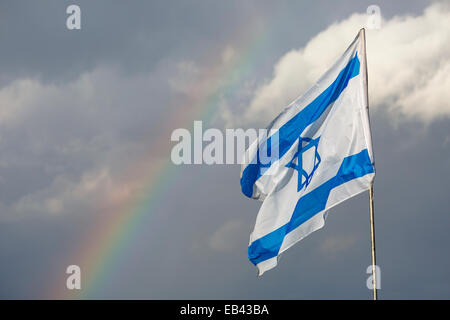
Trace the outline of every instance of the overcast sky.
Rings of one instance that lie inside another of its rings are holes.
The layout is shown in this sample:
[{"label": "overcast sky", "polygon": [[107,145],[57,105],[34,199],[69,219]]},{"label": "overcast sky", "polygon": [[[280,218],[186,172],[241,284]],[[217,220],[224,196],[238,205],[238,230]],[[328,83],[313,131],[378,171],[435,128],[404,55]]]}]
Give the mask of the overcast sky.
[{"label": "overcast sky", "polygon": [[[180,126],[192,130],[193,120],[204,120],[204,127],[230,128],[245,127],[264,128],[291,101],[315,82],[343,52],[367,21],[366,7],[375,3],[382,11],[381,29],[367,31],[370,110],[376,166],[375,205],[377,258],[381,271],[381,299],[450,299],[450,195],[450,8],[447,2],[422,0],[406,1],[291,1],[69,1],[51,0],[31,1],[3,0],[0,7],[0,299],[29,298],[274,299],[370,299],[371,291],[366,288],[366,270],[370,263],[368,195],[364,193],[330,210],[325,226],[284,253],[277,267],[260,277],[247,257],[247,246],[260,204],[241,195],[239,181],[240,165],[174,165],[170,162],[171,132]],[[82,271],[82,294],[65,290],[67,265],[78,264]],[[66,29],[66,7],[77,3],[81,9],[81,30]],[[132,212],[138,206],[144,208],[137,215]]]}]

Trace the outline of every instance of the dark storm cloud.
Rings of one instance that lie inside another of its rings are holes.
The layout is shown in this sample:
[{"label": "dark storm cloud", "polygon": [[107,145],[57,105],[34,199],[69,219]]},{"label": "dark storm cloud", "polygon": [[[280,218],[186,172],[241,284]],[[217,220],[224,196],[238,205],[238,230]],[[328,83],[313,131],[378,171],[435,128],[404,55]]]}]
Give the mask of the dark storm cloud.
[{"label": "dark storm cloud", "polygon": [[[303,46],[320,31],[355,12],[364,13],[371,1],[342,1],[339,6],[322,0],[313,4],[297,1],[184,1],[179,3],[162,1],[2,1],[0,13],[0,38],[2,45],[0,64],[1,109],[0,118],[0,298],[40,298],[47,289],[65,281],[65,268],[72,263],[71,258],[82,242],[87,230],[98,217],[92,205],[98,195],[106,192],[123,168],[130,165],[129,159],[143,153],[181,101],[189,96],[189,90],[178,90],[177,86],[201,76],[210,65],[202,59],[219,48],[239,46],[233,39],[240,31],[249,28],[268,31],[268,39],[252,70],[241,82],[254,81],[260,84],[271,77],[273,66],[286,51]],[[365,271],[370,262],[370,249],[367,194],[362,194],[330,211],[326,226],[284,253],[277,268],[259,278],[247,258],[247,245],[260,203],[245,198],[239,191],[239,166],[171,166],[175,173],[162,194],[157,207],[144,218],[130,240],[135,246],[124,248],[111,266],[107,278],[93,291],[92,298],[370,298],[370,292],[365,286],[367,275]],[[450,298],[449,263],[445,248],[450,241],[448,207],[450,140],[448,119],[434,120],[427,125],[408,119],[392,122],[392,116],[380,108],[373,113],[372,121],[377,167],[375,195],[378,259],[382,273],[382,298]],[[385,18],[406,13],[419,14],[429,1],[377,1]],[[65,28],[65,8],[72,3],[80,4],[82,12],[82,30],[72,32]],[[190,74],[178,68],[179,62],[193,66]]]},{"label": "dark storm cloud", "polygon": [[[232,32],[236,32],[236,25],[242,24],[254,6],[256,15],[259,10],[253,2],[244,3],[236,2],[232,3],[215,1],[185,1],[171,4],[164,1],[134,1],[130,3],[119,1],[5,1],[1,3],[0,20],[1,31],[0,35],[3,45],[2,57],[0,67],[3,73],[26,76],[32,74],[37,74],[47,80],[76,77],[79,73],[106,64],[113,64],[128,72],[151,72],[161,59],[172,57],[177,59],[200,56],[211,47],[211,43],[224,41]],[[81,30],[69,31],[66,27],[66,9],[69,4],[80,5],[82,21]]]}]

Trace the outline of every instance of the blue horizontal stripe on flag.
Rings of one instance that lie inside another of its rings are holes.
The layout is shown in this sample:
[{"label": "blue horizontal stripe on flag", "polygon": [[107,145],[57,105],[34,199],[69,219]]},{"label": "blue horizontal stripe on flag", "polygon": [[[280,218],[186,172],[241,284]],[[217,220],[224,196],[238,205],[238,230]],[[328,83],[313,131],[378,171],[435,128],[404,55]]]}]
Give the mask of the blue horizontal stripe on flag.
[{"label": "blue horizontal stripe on flag", "polygon": [[270,233],[252,242],[248,249],[249,260],[255,265],[278,255],[285,236],[318,213],[324,210],[330,193],[332,189],[345,183],[352,180],[374,172],[374,170],[367,148],[360,152],[360,153],[344,158],[336,176],[321,185],[299,199],[289,222]]},{"label": "blue horizontal stripe on flag", "polygon": [[[357,52],[355,56],[351,59],[343,70],[339,74],[332,84],[326,89],[309,104],[282,126],[278,132],[279,138],[279,150],[278,155],[280,159],[290,148],[304,130],[308,126],[319,118],[332,103],[338,98],[341,93],[347,86],[350,79],[358,75],[360,71],[360,63]],[[262,164],[259,159],[259,148],[255,158],[243,171],[240,181],[242,193],[248,197],[252,197],[254,184],[261,176],[263,171],[269,167],[272,163]],[[262,148],[266,155],[271,155],[271,136],[265,142]]]}]

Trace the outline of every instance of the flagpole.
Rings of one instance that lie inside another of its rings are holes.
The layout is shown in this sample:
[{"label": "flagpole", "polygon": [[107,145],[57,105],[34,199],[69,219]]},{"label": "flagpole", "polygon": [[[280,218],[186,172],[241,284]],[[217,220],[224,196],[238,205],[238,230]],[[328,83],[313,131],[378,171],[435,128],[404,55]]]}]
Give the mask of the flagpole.
[{"label": "flagpole", "polygon": [[[377,289],[376,270],[376,259],[375,236],[374,209],[373,192],[373,182],[369,189],[369,197],[370,219],[371,247],[372,271],[373,299],[374,300],[378,299]],[[365,30],[363,27],[360,31],[364,68],[362,68],[363,74],[364,87],[366,91],[366,102],[367,114],[369,114],[369,109],[368,86],[367,62],[366,51],[366,45]],[[371,153],[373,157],[373,153],[371,152]]]},{"label": "flagpole", "polygon": [[378,299],[376,283],[377,283],[376,278],[376,259],[375,236],[374,215],[373,190],[373,185],[371,185],[369,190],[370,212],[370,219],[371,241],[371,245],[372,267],[372,274],[373,296],[373,300],[377,300]]}]

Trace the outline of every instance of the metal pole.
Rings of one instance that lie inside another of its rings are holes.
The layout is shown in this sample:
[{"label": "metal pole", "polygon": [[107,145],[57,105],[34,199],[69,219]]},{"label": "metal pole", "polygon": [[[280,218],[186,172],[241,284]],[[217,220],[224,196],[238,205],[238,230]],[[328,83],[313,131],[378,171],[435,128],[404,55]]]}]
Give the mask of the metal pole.
[{"label": "metal pole", "polygon": [[378,296],[377,294],[376,267],[376,258],[375,237],[375,233],[374,212],[373,191],[373,185],[371,185],[369,190],[370,212],[370,220],[371,242],[371,246],[372,268],[372,273],[373,295],[373,300],[377,300]]},{"label": "metal pole", "polygon": [[[373,184],[370,185],[369,191],[370,221],[371,243],[372,272],[373,296],[373,300],[377,300],[378,297],[376,283],[377,285],[376,276],[376,261],[375,238],[374,211],[373,192]],[[364,67],[362,68],[364,85],[366,96],[366,101],[367,115],[369,118],[369,109],[368,86],[367,61],[366,50],[365,30],[363,27],[360,31],[362,46],[363,61]],[[373,157],[373,153],[370,149],[371,156]]]}]

